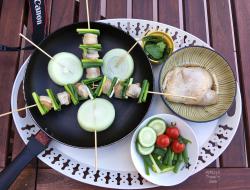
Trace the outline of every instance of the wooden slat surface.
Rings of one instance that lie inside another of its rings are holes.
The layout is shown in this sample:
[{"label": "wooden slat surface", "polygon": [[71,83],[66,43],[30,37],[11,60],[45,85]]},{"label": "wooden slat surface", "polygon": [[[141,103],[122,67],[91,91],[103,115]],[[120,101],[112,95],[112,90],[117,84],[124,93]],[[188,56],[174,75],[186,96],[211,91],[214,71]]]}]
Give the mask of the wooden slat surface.
[{"label": "wooden slat surface", "polygon": [[153,0],[133,0],[132,7],[132,17],[134,18],[141,19],[152,20],[153,18]]},{"label": "wooden slat surface", "polygon": [[51,14],[50,33],[51,33],[61,27],[70,24],[72,24],[74,20],[75,4],[76,3],[75,1],[67,0],[54,0],[52,4],[52,10],[53,10]]},{"label": "wooden slat surface", "polygon": [[[222,169],[205,169],[198,174],[195,175],[185,182],[183,184],[172,187],[159,187],[155,189],[160,190],[168,189],[173,190],[210,190],[214,189],[227,190],[246,190],[250,188],[250,182],[248,179],[250,175],[250,169],[241,169],[237,168],[233,169],[228,169],[224,168]],[[51,169],[40,169],[38,174],[37,183],[37,190],[46,190],[55,189],[66,190],[70,189],[75,190],[90,190],[94,189],[96,190],[105,189],[109,189],[105,188],[96,187],[85,184],[79,182],[75,182],[68,178],[58,173]],[[153,190],[154,188],[147,190]]]},{"label": "wooden slat surface", "polygon": [[[90,20],[99,20],[100,18],[100,14],[101,0],[89,0],[89,8]],[[86,11],[85,0],[80,0],[79,11],[79,20],[80,22],[85,21],[87,21]]]},{"label": "wooden slat surface", "polygon": [[[20,43],[20,39],[17,34],[22,31],[23,14],[24,10],[25,0],[13,0],[10,4],[8,0],[4,0],[2,6],[2,15],[5,15],[5,17],[1,17],[0,23],[1,33],[0,38],[0,42],[4,44],[8,44],[10,46],[18,46]],[[10,110],[10,103],[11,87],[13,83],[17,71],[18,63],[18,57],[19,53],[15,52],[0,52],[0,82],[0,89],[4,90],[4,94],[1,93],[0,104],[0,112],[2,113]],[[1,123],[0,132],[1,136],[0,141],[0,148],[1,152],[0,157],[0,167],[4,167],[6,163],[7,150],[9,134],[10,124],[11,126],[10,118],[12,117],[8,116],[1,119]]]},{"label": "wooden slat surface", "polygon": [[179,9],[179,1],[177,0],[159,0],[158,3],[158,21],[164,23],[174,26],[179,28],[180,26]]},{"label": "wooden slat surface", "polygon": [[250,74],[249,76],[250,70],[249,62],[250,60],[249,48],[250,36],[249,38],[250,30],[250,1],[248,0],[244,0],[240,1],[234,0],[232,6],[233,4],[233,15],[235,19],[236,34],[237,34],[236,38],[237,42],[236,42],[238,49],[238,62],[240,77],[242,94],[244,103],[244,109],[243,113],[245,130],[246,134],[247,147],[248,159],[249,161],[250,155],[250,87],[249,83],[250,79]]},{"label": "wooden slat surface", "polygon": [[[233,36],[230,17],[229,0],[223,0],[219,1],[215,0],[209,0],[208,3],[209,12],[210,28],[211,43],[214,49],[221,53],[228,61],[236,75],[237,75],[235,58],[234,53]],[[221,158],[221,165],[224,167],[246,167],[245,146],[244,130],[243,123],[241,122],[234,138],[229,147],[223,154]],[[231,127],[237,127],[236,125]]]},{"label": "wooden slat surface", "polygon": [[107,0],[106,5],[106,18],[126,18],[127,16],[127,0]]}]

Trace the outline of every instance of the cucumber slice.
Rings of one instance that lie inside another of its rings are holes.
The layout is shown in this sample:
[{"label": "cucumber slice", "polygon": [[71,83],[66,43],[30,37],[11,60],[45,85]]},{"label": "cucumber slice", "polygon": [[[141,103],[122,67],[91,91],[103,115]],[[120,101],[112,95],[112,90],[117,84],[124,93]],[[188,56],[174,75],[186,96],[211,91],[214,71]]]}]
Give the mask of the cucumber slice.
[{"label": "cucumber slice", "polygon": [[81,128],[85,130],[90,132],[94,132],[96,130],[97,132],[102,131],[110,127],[113,122],[115,118],[115,111],[114,107],[108,100],[100,98],[97,98],[93,100],[88,100],[80,106],[77,115],[78,122]]},{"label": "cucumber slice", "polygon": [[119,78],[122,82],[123,81],[127,79],[132,75],[134,68],[134,62],[130,54],[129,54],[123,49],[115,48],[117,49],[113,49],[107,52],[103,58],[103,62],[102,71],[104,75],[105,75],[111,80],[115,77]]},{"label": "cucumber slice", "polygon": [[54,82],[59,85],[63,86],[67,84],[73,84],[79,81],[81,78],[83,74],[83,70],[81,61],[75,55],[71,53],[66,52],[62,52],[53,56],[53,59],[50,60],[48,66],[48,73],[53,82]]},{"label": "cucumber slice", "polygon": [[146,125],[151,128],[156,132],[157,136],[163,134],[166,130],[166,124],[164,120],[160,118],[156,118],[152,119],[151,121],[148,121],[150,122]]},{"label": "cucumber slice", "polygon": [[150,147],[144,147],[139,143],[137,143],[137,148],[138,152],[142,155],[147,155],[151,154],[154,150],[155,146],[154,148],[154,145]]},{"label": "cucumber slice", "polygon": [[139,131],[138,138],[140,144],[145,147],[150,147],[154,145],[156,141],[157,135],[156,137],[156,133],[152,128],[148,127],[145,127],[143,128]]}]

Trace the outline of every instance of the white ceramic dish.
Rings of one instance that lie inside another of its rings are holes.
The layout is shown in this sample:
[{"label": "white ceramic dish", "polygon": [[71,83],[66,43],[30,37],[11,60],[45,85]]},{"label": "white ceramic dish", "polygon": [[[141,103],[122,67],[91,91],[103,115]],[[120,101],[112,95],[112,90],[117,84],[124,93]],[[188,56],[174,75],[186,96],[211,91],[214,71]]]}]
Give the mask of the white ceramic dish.
[{"label": "white ceramic dish", "polygon": [[[142,176],[147,180],[157,185],[164,186],[171,186],[176,185],[184,181],[190,176],[192,175],[193,171],[198,160],[199,148],[197,140],[195,135],[191,127],[185,122],[181,119],[176,116],[168,114],[157,114],[144,120],[137,128],[133,135],[130,148],[131,148],[131,155],[133,163],[135,167]],[[192,141],[192,143],[191,144],[187,144],[187,148],[189,157],[189,162],[188,166],[185,166],[184,163],[180,166],[178,173],[171,172],[161,173],[160,174],[154,173],[151,169],[150,171],[150,175],[146,175],[143,160],[141,156],[137,151],[136,146],[136,140],[138,133],[141,128],[145,127],[148,122],[152,119],[157,117],[162,119],[166,121],[166,123],[170,124],[172,122],[176,123],[181,135],[186,138]]]}]

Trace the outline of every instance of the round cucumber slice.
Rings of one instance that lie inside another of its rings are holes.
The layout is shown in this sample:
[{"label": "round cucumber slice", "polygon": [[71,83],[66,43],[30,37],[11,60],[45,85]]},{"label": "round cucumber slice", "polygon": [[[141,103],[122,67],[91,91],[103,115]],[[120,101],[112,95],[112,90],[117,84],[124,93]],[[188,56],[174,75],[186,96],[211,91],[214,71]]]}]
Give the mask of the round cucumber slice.
[{"label": "round cucumber slice", "polygon": [[81,79],[83,74],[83,70],[81,62],[78,57],[71,53],[66,52],[62,52],[53,56],[53,59],[50,60],[48,66],[48,73],[53,82],[54,82],[59,85],[63,86],[67,84],[72,84],[77,82]]},{"label": "round cucumber slice", "polygon": [[144,147],[139,143],[137,143],[137,148],[138,152],[142,155],[147,155],[151,154],[154,150],[154,145],[150,147]]},{"label": "round cucumber slice", "polygon": [[150,121],[149,122],[147,125],[149,127],[150,127],[156,132],[157,136],[163,134],[166,130],[166,124],[164,120],[160,118],[155,118]]},{"label": "round cucumber slice", "polygon": [[157,136],[155,131],[151,128],[149,127],[145,127],[141,129],[138,135],[138,139],[140,144],[144,147],[150,147],[154,145],[156,141]]},{"label": "round cucumber slice", "polygon": [[115,118],[115,111],[114,107],[108,100],[100,98],[97,98],[93,100],[88,100],[81,105],[78,111],[77,116],[78,122],[81,128],[82,128],[87,131],[91,132],[98,131],[96,132],[102,131],[110,127],[113,122]]},{"label": "round cucumber slice", "polygon": [[123,49],[116,48],[109,51],[104,55],[103,59],[103,63],[102,70],[103,74],[107,76],[108,78],[112,80],[115,76],[116,77],[120,80],[123,81],[127,79],[132,75],[134,68],[134,62],[130,54],[129,54]]}]

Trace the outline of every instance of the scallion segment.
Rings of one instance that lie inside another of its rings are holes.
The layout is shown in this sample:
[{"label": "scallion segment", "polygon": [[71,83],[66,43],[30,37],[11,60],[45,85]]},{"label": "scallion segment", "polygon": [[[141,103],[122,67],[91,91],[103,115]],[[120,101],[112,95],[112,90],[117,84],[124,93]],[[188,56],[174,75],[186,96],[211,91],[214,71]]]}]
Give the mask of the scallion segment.
[{"label": "scallion segment", "polygon": [[40,99],[37,93],[35,92],[33,92],[32,95],[33,98],[41,114],[41,115],[45,115],[49,110],[47,109],[41,104]]},{"label": "scallion segment", "polygon": [[117,83],[118,79],[117,77],[114,77],[111,83],[111,85],[108,91],[107,95],[109,98],[111,94],[114,89],[114,87]]},{"label": "scallion segment", "polygon": [[99,36],[100,34],[100,30],[98,29],[87,29],[77,28],[76,30],[79,34],[83,34],[90,33],[95,34]]},{"label": "scallion segment", "polygon": [[138,101],[138,103],[142,103],[143,101],[142,102],[144,94],[147,87],[148,80],[143,80],[143,82],[141,90]]},{"label": "scallion segment", "polygon": [[122,91],[122,98],[128,99],[127,98],[129,97],[127,96],[126,95],[127,90],[129,86],[130,85],[131,85],[133,81],[133,78],[132,78],[125,80],[124,85]]},{"label": "scallion segment", "polygon": [[53,92],[52,89],[46,89],[46,91],[52,102],[53,107],[55,111],[57,111],[61,110],[61,105],[57,97]]},{"label": "scallion segment", "polygon": [[68,84],[64,86],[65,90],[69,93],[72,101],[74,105],[77,105],[79,102],[79,98],[76,88],[73,84]]},{"label": "scallion segment", "polygon": [[94,93],[94,97],[96,97],[100,96],[102,92],[103,86],[107,78],[105,75],[100,82],[99,83],[99,84]]},{"label": "scallion segment", "polygon": [[92,79],[86,79],[82,80],[82,84],[83,83],[86,85],[92,84],[101,80],[102,80],[102,78],[104,77],[100,76]]},{"label": "scallion segment", "polygon": [[84,50],[89,49],[100,51],[102,48],[101,44],[81,44],[80,43],[79,48]]}]

